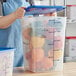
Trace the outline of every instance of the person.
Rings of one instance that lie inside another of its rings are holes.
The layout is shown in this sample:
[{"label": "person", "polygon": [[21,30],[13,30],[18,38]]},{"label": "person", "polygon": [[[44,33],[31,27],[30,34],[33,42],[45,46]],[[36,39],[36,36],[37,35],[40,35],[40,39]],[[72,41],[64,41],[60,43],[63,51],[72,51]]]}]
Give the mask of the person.
[{"label": "person", "polygon": [[[23,65],[23,48],[22,45],[23,47],[22,40],[21,25],[21,24],[20,20],[21,22],[20,18],[22,18],[24,14],[24,12],[23,8],[20,7],[25,7],[29,6],[29,3],[26,2],[26,0],[6,0],[6,2],[3,2],[3,6],[2,11],[3,9],[3,15],[5,16],[1,16],[0,19],[0,47],[6,47],[15,48],[16,50],[15,49],[14,60],[14,67],[19,67]],[[1,10],[1,6],[0,8]]]}]

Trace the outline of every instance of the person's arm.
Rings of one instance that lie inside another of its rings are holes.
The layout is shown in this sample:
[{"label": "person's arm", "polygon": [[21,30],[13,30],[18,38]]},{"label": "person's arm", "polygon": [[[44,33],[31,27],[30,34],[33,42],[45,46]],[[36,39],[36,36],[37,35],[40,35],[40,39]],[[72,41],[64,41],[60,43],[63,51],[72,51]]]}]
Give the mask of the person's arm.
[{"label": "person's arm", "polygon": [[9,27],[10,25],[11,24],[17,19],[15,18],[13,12],[12,14],[5,16],[0,17],[0,29],[4,29]]},{"label": "person's arm", "polygon": [[23,8],[18,8],[16,11],[9,15],[0,17],[0,29],[4,29],[9,27],[16,19],[19,19],[23,17],[25,12]]}]

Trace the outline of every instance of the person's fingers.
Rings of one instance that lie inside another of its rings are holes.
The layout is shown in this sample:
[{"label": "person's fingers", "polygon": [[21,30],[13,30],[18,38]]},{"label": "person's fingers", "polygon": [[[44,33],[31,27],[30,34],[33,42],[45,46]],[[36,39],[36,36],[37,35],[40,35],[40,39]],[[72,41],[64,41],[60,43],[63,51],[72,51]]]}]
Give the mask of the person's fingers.
[{"label": "person's fingers", "polygon": [[24,8],[23,10],[24,7],[21,7],[17,9],[14,13],[15,13],[15,17],[18,18],[22,18],[24,16],[25,12]]},{"label": "person's fingers", "polygon": [[21,7],[21,8],[25,9],[27,7]]}]

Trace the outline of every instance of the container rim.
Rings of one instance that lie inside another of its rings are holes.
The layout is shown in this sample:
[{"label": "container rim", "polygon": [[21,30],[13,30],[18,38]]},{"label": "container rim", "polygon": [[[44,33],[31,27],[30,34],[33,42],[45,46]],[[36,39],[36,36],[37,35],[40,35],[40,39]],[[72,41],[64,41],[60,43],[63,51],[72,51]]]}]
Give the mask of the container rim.
[{"label": "container rim", "polygon": [[65,6],[72,7],[76,7],[76,5],[67,5]]},{"label": "container rim", "polygon": [[7,48],[3,47],[5,48],[1,47],[3,48],[0,47],[0,51],[12,51],[16,49],[14,48]]}]

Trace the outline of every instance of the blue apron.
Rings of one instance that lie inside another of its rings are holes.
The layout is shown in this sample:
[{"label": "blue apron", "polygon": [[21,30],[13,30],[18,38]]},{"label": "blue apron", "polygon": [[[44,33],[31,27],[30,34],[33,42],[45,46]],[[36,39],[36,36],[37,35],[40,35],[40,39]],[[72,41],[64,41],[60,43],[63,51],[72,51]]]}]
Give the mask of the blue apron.
[{"label": "blue apron", "polygon": [[[11,47],[16,48],[15,52],[14,61],[14,66],[16,67],[24,65],[23,64],[23,49],[22,45],[23,47],[22,42],[21,29],[21,24],[20,19],[18,19],[13,23],[12,23],[10,27],[6,29],[0,29],[0,47]],[[7,0],[7,2],[4,2],[3,5],[3,11],[4,9],[3,14],[6,15],[7,15],[13,12],[18,8],[21,7],[26,7],[30,5],[24,0]]]}]

